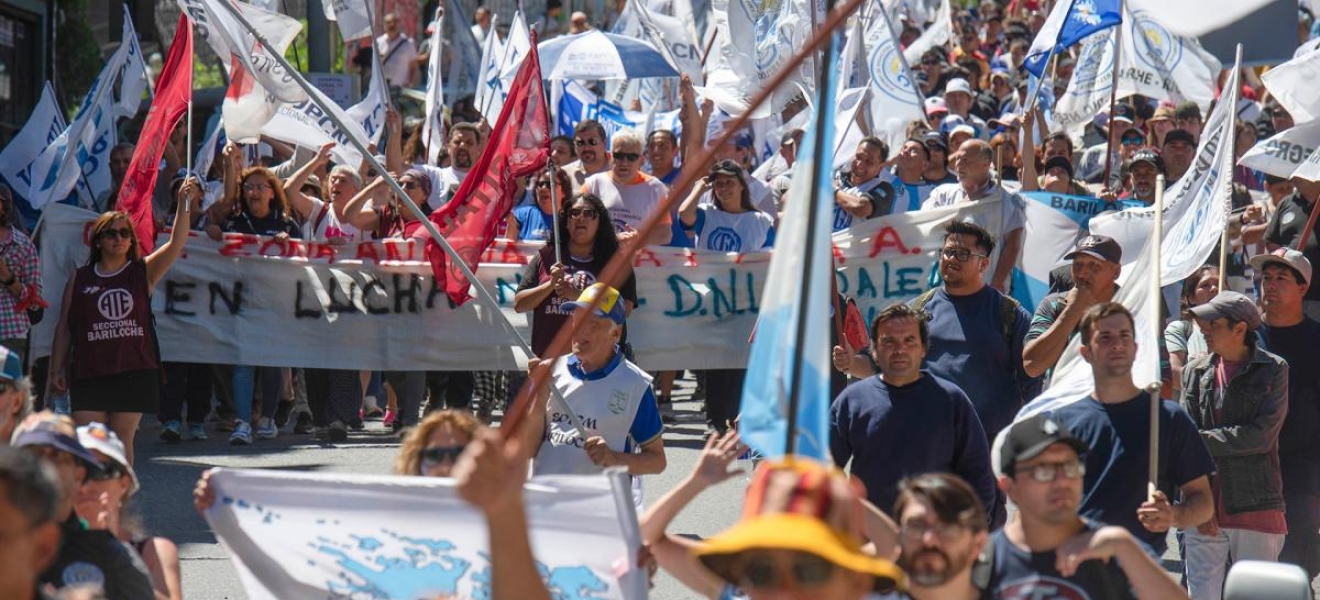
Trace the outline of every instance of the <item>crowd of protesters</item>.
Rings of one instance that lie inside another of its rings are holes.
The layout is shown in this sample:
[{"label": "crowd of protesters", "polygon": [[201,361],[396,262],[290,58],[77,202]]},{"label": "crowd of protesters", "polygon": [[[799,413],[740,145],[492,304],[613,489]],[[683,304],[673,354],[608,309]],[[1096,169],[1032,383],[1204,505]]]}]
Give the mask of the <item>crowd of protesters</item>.
[{"label": "crowd of protesters", "polygon": [[[1115,304],[1124,251],[1109,237],[1084,234],[1051,277],[1051,293],[1036,306],[1022,306],[1010,294],[1027,227],[1024,191],[1093,196],[1112,210],[1152,204],[1158,175],[1171,187],[1190,170],[1202,133],[1201,107],[1130,96],[1102,114],[1079,137],[1055,130],[1029,102],[1024,56],[1045,15],[1032,2],[985,2],[955,11],[955,39],[912,64],[926,111],[899,148],[866,136],[837,163],[832,230],[841,231],[868,219],[981,202],[1000,202],[998,230],[973,221],[951,222],[928,241],[939,244],[938,284],[915,299],[879,310],[863,349],[839,339],[832,366],[851,379],[831,403],[830,466],[802,459],[763,462],[752,477],[742,520],[720,535],[699,541],[668,531],[671,521],[703,490],[732,478],[736,458],[745,454],[736,427],[743,369],[697,371],[709,437],[691,474],[641,514],[641,533],[652,561],[706,598],[1032,598],[1051,585],[1085,598],[1220,598],[1228,568],[1242,560],[1282,561],[1320,575],[1320,367],[1309,346],[1320,334],[1320,286],[1311,287],[1320,241],[1305,230],[1320,184],[1236,169],[1226,261],[1199,269],[1181,285],[1180,304],[1161,318],[1163,370],[1155,473],[1149,473],[1151,393],[1134,383],[1137,307]],[[173,172],[160,183],[157,219],[173,225],[167,241],[147,254],[113,193],[97,202],[104,211],[89,228],[90,258],[65,282],[60,314],[43,315],[41,261],[6,187],[0,189],[0,441],[21,450],[0,448],[0,597],[75,597],[88,584],[113,599],[185,598],[174,542],[148,533],[132,506],[140,488],[133,457],[144,415],[156,415],[161,444],[203,439],[218,431],[238,446],[287,435],[310,435],[339,443],[377,419],[401,439],[396,475],[457,478],[460,495],[488,516],[496,598],[548,598],[533,565],[519,488],[525,474],[591,474],[615,466],[640,479],[666,470],[665,425],[673,421],[673,372],[650,372],[628,343],[627,317],[639,307],[635,274],[627,273],[616,289],[598,280],[611,256],[642,244],[715,252],[773,250],[804,131],[786,126],[775,132],[776,151],[759,157],[749,132],[735,132],[706,165],[688,161],[704,148],[720,111],[684,76],[679,87],[681,130],[613,131],[589,118],[552,141],[548,169],[525,180],[502,229],[507,240],[545,243],[530,259],[512,303],[531,321],[532,363],[578,417],[558,413],[545,387],[511,405],[525,373],[430,371],[386,372],[164,361],[158,352],[149,296],[184,248],[190,231],[217,239],[235,233],[338,244],[424,237],[421,221],[373,169],[333,162],[332,147],[297,148],[263,137],[259,158],[230,143],[208,173]],[[454,110],[438,160],[427,161],[420,122],[390,110],[380,161],[425,214],[447,205],[490,141],[490,125],[472,111]],[[1078,347],[1094,373],[1091,395],[1064,408],[1017,420],[1070,347]],[[1294,126],[1289,113],[1249,77],[1235,143],[1237,159],[1262,138]],[[387,14],[378,44],[391,86],[418,86],[428,51],[401,32],[398,15]],[[58,320],[50,357],[30,356],[27,337],[42,317]],[[489,428],[494,414],[527,411],[512,444]],[[1184,583],[1160,567],[1173,529]],[[547,356],[554,335],[571,324],[574,332],[566,356]],[[1074,64],[1065,53],[1049,82],[1062,94]],[[205,475],[193,496],[200,512],[216,500]],[[132,146],[114,151],[115,182],[122,181]],[[471,29],[476,36],[497,35],[483,7]],[[569,33],[593,27],[588,14],[573,13]],[[910,43],[926,24],[906,20],[901,39]],[[661,225],[642,238],[642,223],[658,211]],[[175,134],[168,157],[191,152]]]}]

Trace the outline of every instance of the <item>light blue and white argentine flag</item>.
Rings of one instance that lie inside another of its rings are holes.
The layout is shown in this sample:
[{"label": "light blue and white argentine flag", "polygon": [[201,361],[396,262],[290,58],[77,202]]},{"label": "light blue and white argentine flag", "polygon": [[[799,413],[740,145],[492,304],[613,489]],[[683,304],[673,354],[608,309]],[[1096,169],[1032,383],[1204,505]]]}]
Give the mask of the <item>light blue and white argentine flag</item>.
[{"label": "light blue and white argentine flag", "polygon": [[[831,249],[833,202],[815,200],[834,197],[828,154],[816,150],[832,148],[835,134],[834,119],[828,111],[821,111],[806,134],[782,221],[770,266],[750,355],[741,406],[740,433],[749,446],[768,459],[787,454],[788,418],[796,391],[795,454],[829,462],[829,413],[831,280],[834,276]],[[837,71],[837,53],[827,52],[820,106],[836,106],[834,78]]]},{"label": "light blue and white argentine flag", "polygon": [[1050,54],[1060,52],[1093,33],[1109,28],[1121,22],[1120,0],[1062,0],[1055,5],[1028,52],[1024,64],[1025,69],[1038,77],[1042,77]]}]

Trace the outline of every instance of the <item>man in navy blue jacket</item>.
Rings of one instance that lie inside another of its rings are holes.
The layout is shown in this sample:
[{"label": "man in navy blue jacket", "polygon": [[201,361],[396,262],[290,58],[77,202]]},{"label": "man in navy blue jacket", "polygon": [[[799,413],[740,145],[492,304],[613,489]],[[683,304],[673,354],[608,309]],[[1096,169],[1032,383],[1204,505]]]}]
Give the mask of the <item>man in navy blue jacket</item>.
[{"label": "man in navy blue jacket", "polygon": [[881,374],[863,379],[846,388],[832,404],[831,450],[835,463],[842,469],[852,460],[851,474],[865,484],[869,501],[887,511],[895,503],[898,482],[907,476],[932,472],[950,472],[971,483],[984,507],[995,507],[995,487],[986,435],[967,395],[954,384],[921,368],[930,342],[925,313],[900,303],[881,310],[871,326],[872,354]]}]

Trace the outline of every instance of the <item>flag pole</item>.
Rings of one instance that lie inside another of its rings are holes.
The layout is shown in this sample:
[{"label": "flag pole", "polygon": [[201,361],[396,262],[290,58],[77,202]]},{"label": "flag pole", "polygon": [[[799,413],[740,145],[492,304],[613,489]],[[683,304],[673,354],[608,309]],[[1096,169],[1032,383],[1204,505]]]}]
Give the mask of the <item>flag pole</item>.
[{"label": "flag pole", "polygon": [[[1151,287],[1148,309],[1154,326],[1156,348],[1162,341],[1162,328],[1161,277],[1165,179],[1164,174],[1159,174],[1156,181],[1154,207],[1153,239],[1149,242],[1154,244],[1153,251],[1154,274],[1151,278]],[[1160,384],[1158,381],[1148,386],[1150,397],[1148,468],[1148,501],[1154,501],[1154,493],[1158,490],[1159,474],[1159,414],[1161,402],[1160,391]]]},{"label": "flag pole", "polygon": [[[536,357],[529,343],[504,314],[498,303],[487,288],[481,283],[465,261],[440,233],[436,226],[409,196],[395,178],[389,173],[368,148],[366,143],[348,132],[339,118],[336,111],[327,106],[317,90],[298,72],[242,14],[231,2],[220,2],[243,28],[248,31],[266,51],[308,95],[310,101],[321,108],[326,118],[330,119],[337,128],[345,133],[347,139],[362,155],[365,161],[380,174],[403,204],[419,219],[420,223],[477,292],[477,297],[518,344],[527,357]],[[571,410],[557,387],[550,385],[551,401],[568,416],[570,423],[582,439],[587,439],[588,432],[576,412]]]},{"label": "flag pole", "polygon": [[1119,0],[1119,12],[1121,20],[1117,27],[1114,38],[1115,42],[1114,60],[1111,73],[1111,91],[1109,103],[1109,118],[1106,135],[1105,165],[1102,182],[1102,187],[1109,188],[1112,171],[1112,161],[1114,150],[1114,140],[1112,135],[1113,125],[1113,112],[1116,104],[1123,47],[1123,33],[1124,23],[1127,19],[1125,4],[1125,0]]}]

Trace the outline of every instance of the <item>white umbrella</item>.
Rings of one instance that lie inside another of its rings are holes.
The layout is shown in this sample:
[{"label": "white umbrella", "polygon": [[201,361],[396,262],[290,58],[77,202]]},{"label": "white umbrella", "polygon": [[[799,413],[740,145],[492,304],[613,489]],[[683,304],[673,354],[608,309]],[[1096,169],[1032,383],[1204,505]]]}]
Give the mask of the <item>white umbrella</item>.
[{"label": "white umbrella", "polygon": [[538,45],[543,79],[551,80],[579,79],[583,80],[632,79],[655,77],[676,77],[680,74],[655,47],[644,41],[596,30],[556,38]]}]

